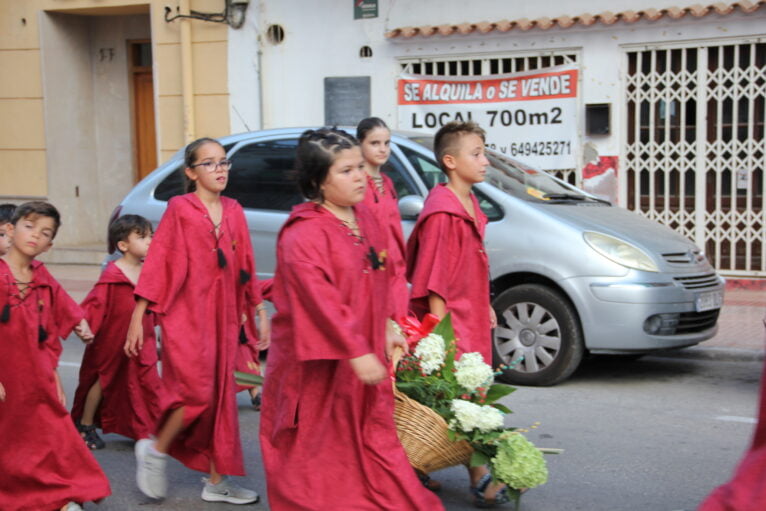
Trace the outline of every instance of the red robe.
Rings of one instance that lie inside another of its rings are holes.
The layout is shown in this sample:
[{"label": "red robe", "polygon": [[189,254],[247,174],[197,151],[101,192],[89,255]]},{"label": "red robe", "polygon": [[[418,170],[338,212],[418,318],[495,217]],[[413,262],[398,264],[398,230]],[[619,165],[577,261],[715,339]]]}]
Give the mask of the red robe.
[{"label": "red robe", "polygon": [[158,429],[168,412],[183,406],[185,428],[171,445],[169,453],[188,467],[203,472],[209,472],[211,460],[220,474],[244,475],[244,468],[239,432],[234,375],[242,313],[245,309],[245,292],[255,283],[254,260],[243,208],[233,199],[222,197],[223,215],[218,237],[205,207],[195,194],[187,194],[171,198],[153,239],[134,294],[150,301],[149,309],[157,314],[162,331],[162,376],[167,400]]},{"label": "red robe", "polygon": [[370,247],[378,254],[385,245],[385,236],[364,204],[355,206],[356,214],[364,238],[361,242],[329,211],[313,202],[296,206],[280,233],[277,248],[277,266],[273,286],[273,302],[277,310],[272,323],[273,341],[270,347],[260,427],[261,450],[267,475],[269,505],[272,510],[360,511],[385,509],[398,511],[443,509],[438,498],[422,486],[409,463],[397,437],[393,417],[393,394],[391,381],[387,380],[375,386],[364,385],[353,372],[348,360],[371,352],[385,361],[385,328],[389,273],[382,269],[373,269]]},{"label": "red robe", "polygon": [[475,196],[471,195],[477,220],[472,219],[453,192],[443,184],[433,187],[427,199],[407,244],[407,278],[412,283],[410,308],[420,320],[429,311],[428,300],[429,293],[435,293],[444,299],[447,311],[452,314],[452,322],[456,333],[458,355],[469,352],[480,352],[487,363],[492,364],[492,348],[490,314],[489,265],[483,242],[487,218],[480,208]]},{"label": "red robe", "polygon": [[698,511],[762,511],[766,506],[766,364],[761,381],[759,416],[752,444],[737,468],[733,477],[729,482],[715,489],[702,504]]},{"label": "red robe", "polygon": [[82,416],[86,398],[91,387],[99,380],[103,393],[103,398],[94,421],[107,433],[113,432],[136,440],[147,437],[153,432],[161,410],[162,383],[157,368],[158,359],[154,329],[155,321],[153,313],[144,316],[144,345],[138,357],[128,358],[124,352],[125,339],[132,314],[135,307],[134,286],[114,262],[110,262],[101,275],[99,280],[81,305],[95,338],[94,342],[86,347],[80,370],[79,381],[71,413],[73,420],[78,423]]},{"label": "red robe", "polygon": [[[0,259],[0,309],[11,304],[8,322],[0,322],[0,380],[6,391],[6,400],[0,403],[0,436],[3,440],[0,450],[0,508],[4,511],[34,511],[58,509],[70,501],[97,501],[111,494],[109,482],[77,431],[66,409],[58,400],[54,374],[62,348],[60,339],[65,338],[84,316],[81,310],[40,262],[32,262],[34,278],[31,291],[21,303],[10,293],[16,293],[13,275],[4,260]],[[39,340],[39,326],[44,328],[48,335],[44,342]]]},{"label": "red robe", "polygon": [[405,246],[396,192],[392,180],[382,172],[384,193],[380,193],[372,178],[367,175],[368,183],[365,197],[363,202],[374,214],[380,226],[387,235],[387,256],[385,262],[387,270],[391,273],[392,288],[391,295],[396,319],[407,316],[409,297],[406,275]]}]

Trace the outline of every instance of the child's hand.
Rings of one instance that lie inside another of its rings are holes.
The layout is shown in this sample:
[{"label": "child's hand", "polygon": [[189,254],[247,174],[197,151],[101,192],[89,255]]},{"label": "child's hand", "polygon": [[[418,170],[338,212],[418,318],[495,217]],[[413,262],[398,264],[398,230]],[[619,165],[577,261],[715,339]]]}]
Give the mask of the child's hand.
[{"label": "child's hand", "polygon": [[392,320],[388,320],[386,327],[386,356],[389,361],[392,359],[395,348],[398,347],[402,349],[405,354],[409,353],[409,348],[405,338],[398,332],[394,329]]},{"label": "child's hand", "polygon": [[0,382],[0,402],[4,402],[6,398],[6,393],[3,385]]},{"label": "child's hand", "polygon": [[54,377],[56,385],[57,397],[62,406],[66,408],[66,396],[57,370],[54,370]]},{"label": "child's hand", "polygon": [[83,343],[88,344],[93,341],[94,335],[91,330],[86,320],[82,319],[80,323],[74,328],[75,334],[81,339]]},{"label": "child's hand", "polygon": [[497,327],[497,317],[495,312],[494,309],[490,303],[489,311],[490,309],[490,328],[494,329],[495,328]]},{"label": "child's hand", "polygon": [[136,321],[135,314],[130,323],[124,347],[124,351],[128,357],[138,356],[139,352],[143,346],[143,324],[139,316]]},{"label": "child's hand", "polygon": [[265,309],[261,309],[258,313],[258,318],[259,338],[256,347],[259,350],[265,350],[269,348],[271,340],[271,330],[269,317]]},{"label": "child's hand", "polygon": [[387,375],[386,369],[375,354],[369,353],[349,360],[352,369],[361,382],[368,385],[374,385],[379,383],[385,379]]}]

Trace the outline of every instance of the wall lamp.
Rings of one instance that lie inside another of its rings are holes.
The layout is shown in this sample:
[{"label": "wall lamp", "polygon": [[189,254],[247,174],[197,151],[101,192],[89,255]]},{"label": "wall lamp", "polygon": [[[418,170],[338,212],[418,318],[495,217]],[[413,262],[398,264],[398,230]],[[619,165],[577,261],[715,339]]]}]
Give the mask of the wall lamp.
[{"label": "wall lamp", "polygon": [[224,23],[235,29],[241,28],[244,24],[246,11],[250,0],[225,0],[224,11],[220,12],[209,13],[191,10],[189,15],[181,14],[178,7],[176,9],[176,14],[172,15],[172,8],[165,6],[165,22],[171,22],[179,18],[186,18],[218,23]]}]

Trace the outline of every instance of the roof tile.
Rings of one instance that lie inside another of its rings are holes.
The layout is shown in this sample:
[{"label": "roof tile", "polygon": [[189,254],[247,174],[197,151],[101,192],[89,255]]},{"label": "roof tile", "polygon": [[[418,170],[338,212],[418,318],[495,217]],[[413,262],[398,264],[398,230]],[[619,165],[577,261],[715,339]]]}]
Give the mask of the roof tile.
[{"label": "roof tile", "polygon": [[428,25],[417,27],[404,27],[392,29],[385,33],[385,38],[409,38],[417,36],[428,37],[435,35],[448,36],[456,33],[464,35],[473,33],[486,34],[494,31],[505,32],[517,29],[524,31],[535,28],[547,30],[555,26],[565,29],[578,25],[591,26],[598,22],[605,25],[611,25],[619,21],[634,23],[642,20],[655,21],[665,17],[678,20],[688,14],[698,18],[713,13],[720,15],[729,15],[737,9],[744,13],[751,13],[766,5],[766,0],[740,0],[736,2],[721,2],[704,4],[696,4],[686,7],[674,6],[662,9],[650,8],[639,11],[627,10],[615,13],[608,10],[597,15],[585,13],[576,16],[562,15],[554,18],[542,17],[532,20],[525,18],[510,20],[504,19],[497,22],[484,21],[479,23],[471,23],[465,22],[457,24]]}]

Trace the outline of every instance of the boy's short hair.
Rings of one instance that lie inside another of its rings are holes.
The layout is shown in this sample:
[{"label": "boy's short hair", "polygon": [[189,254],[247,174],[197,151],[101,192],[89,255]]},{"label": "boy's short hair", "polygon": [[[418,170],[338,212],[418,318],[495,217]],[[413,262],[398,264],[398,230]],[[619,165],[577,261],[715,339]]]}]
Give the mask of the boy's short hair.
[{"label": "boy's short hair", "polygon": [[456,155],[458,148],[458,143],[461,138],[466,135],[473,134],[479,136],[486,143],[486,132],[476,123],[472,121],[463,122],[457,121],[453,121],[444,125],[436,134],[434,140],[434,153],[438,163],[443,172],[448,172],[443,162],[444,156],[449,155]]},{"label": "boy's short hair", "polygon": [[108,238],[109,246],[119,250],[117,243],[123,241],[127,241],[131,233],[136,233],[140,235],[145,235],[153,232],[153,228],[151,222],[140,215],[128,214],[115,219],[110,225],[108,231]]},{"label": "boy's short hair", "polygon": [[12,223],[13,215],[17,207],[15,204],[7,203],[3,204],[0,204],[0,226],[8,223]]},{"label": "boy's short hair", "polygon": [[54,230],[52,239],[56,237],[57,232],[61,225],[61,219],[58,210],[50,203],[42,201],[32,201],[19,205],[16,209],[13,214],[11,222],[15,226],[20,220],[31,216],[36,217],[47,217],[53,219],[54,223]]}]

